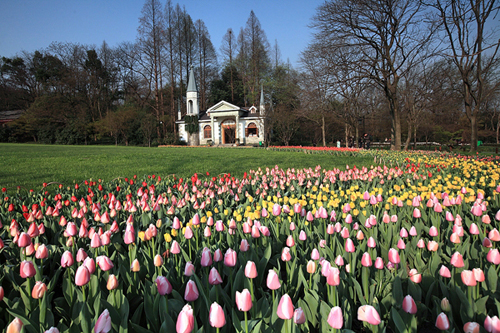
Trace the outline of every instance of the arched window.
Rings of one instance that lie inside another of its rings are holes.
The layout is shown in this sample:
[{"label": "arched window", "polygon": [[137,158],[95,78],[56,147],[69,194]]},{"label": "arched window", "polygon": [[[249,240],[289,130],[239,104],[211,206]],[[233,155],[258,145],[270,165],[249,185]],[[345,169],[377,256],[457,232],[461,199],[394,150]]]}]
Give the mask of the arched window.
[{"label": "arched window", "polygon": [[211,139],[211,130],[212,130],[210,125],[206,125],[204,128],[204,139]]},{"label": "arched window", "polygon": [[193,101],[191,100],[189,100],[188,105],[188,114],[192,114],[193,112]]},{"label": "arched window", "polygon": [[246,137],[253,137],[258,136],[258,129],[255,123],[249,123],[245,131],[246,133]]}]

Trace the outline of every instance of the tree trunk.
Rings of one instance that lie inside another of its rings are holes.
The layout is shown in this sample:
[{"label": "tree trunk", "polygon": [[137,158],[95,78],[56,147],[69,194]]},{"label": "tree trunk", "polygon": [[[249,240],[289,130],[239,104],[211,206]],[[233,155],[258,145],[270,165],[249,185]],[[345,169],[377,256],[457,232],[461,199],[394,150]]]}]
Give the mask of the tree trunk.
[{"label": "tree trunk", "polygon": [[409,123],[408,126],[408,135],[405,143],[404,150],[407,151],[408,151],[409,145],[411,141],[411,137],[412,129],[411,123]]},{"label": "tree trunk", "polygon": [[471,115],[470,119],[471,123],[471,145],[470,152],[474,152],[473,153],[477,152],[478,148],[478,132],[477,115],[473,112]]},{"label": "tree trunk", "polygon": [[322,116],[322,135],[323,147],[326,147],[326,143],[325,128],[325,118],[326,117]]}]

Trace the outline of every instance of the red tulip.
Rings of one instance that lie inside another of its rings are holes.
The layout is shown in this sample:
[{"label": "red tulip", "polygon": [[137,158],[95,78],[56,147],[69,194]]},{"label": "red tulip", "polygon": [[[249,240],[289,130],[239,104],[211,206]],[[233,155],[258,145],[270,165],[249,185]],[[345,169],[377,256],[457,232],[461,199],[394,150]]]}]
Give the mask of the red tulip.
[{"label": "red tulip", "polygon": [[84,265],[80,265],[82,266],[79,266],[75,275],[75,284],[78,286],[83,286],[87,284],[90,280],[90,273],[86,266]]},{"label": "red tulip", "polygon": [[4,290],[2,286],[0,286],[0,303],[3,299],[5,294]]},{"label": "red tulip", "polygon": [[190,305],[186,304],[182,309],[178,316],[176,326],[176,332],[179,333],[191,333],[194,328],[194,316],[193,311]]},{"label": "red tulip", "polygon": [[435,326],[440,330],[448,330],[449,326],[449,321],[447,315],[443,312],[441,312],[438,316],[436,320]]},{"label": "red tulip", "polygon": [[327,321],[330,326],[334,329],[341,329],[343,326],[343,316],[342,309],[337,306],[332,308],[328,316]]},{"label": "red tulip", "polygon": [[416,314],[417,312],[417,307],[415,302],[411,295],[407,295],[404,299],[402,305],[402,309],[406,312],[410,314]]},{"label": "red tulip", "polygon": [[111,331],[111,318],[108,310],[106,308],[101,314],[96,322],[94,329],[94,333],[106,333]]},{"label": "red tulip", "polygon": [[22,261],[20,265],[20,274],[21,278],[30,278],[34,276],[35,276],[36,272],[33,262],[29,261]]},{"label": "red tulip", "polygon": [[248,289],[244,289],[241,293],[237,291],[236,294],[236,303],[239,311],[243,311],[244,312],[249,311],[252,307],[252,302],[251,295]]},{"label": "red tulip", "polygon": [[219,328],[223,327],[226,323],[225,316],[224,312],[221,306],[216,302],[213,302],[211,306],[209,312],[209,322],[212,327]]},{"label": "red tulip", "polygon": [[199,296],[199,292],[195,282],[193,280],[189,280],[186,285],[184,296],[184,299],[189,302],[191,301],[195,301]]},{"label": "red tulip", "polygon": [[373,325],[379,325],[381,321],[380,317],[377,311],[373,306],[367,305],[363,305],[358,308],[358,320],[366,322]]}]

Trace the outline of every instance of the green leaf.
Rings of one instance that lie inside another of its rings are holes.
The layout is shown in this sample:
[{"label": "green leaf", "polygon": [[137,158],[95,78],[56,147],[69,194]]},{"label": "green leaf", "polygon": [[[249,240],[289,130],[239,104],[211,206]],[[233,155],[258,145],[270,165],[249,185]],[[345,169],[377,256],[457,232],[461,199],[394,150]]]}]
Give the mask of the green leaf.
[{"label": "green leaf", "polygon": [[490,296],[486,296],[479,299],[475,302],[475,306],[477,313],[487,315],[487,311],[486,304],[489,297]]},{"label": "green leaf", "polygon": [[90,314],[88,309],[88,305],[85,303],[84,305],[83,303],[82,310],[80,316],[80,324],[82,332],[91,332],[91,325]]},{"label": "green leaf", "polygon": [[491,265],[488,270],[487,275],[487,283],[489,291],[490,291],[493,293],[495,293],[497,289],[498,280],[498,276],[494,265]]},{"label": "green leaf", "polygon": [[398,312],[394,306],[391,310],[391,316],[394,322],[398,332],[403,333],[403,332],[407,332],[406,326],[403,320]]},{"label": "green leaf", "polygon": [[392,290],[393,300],[393,305],[400,306],[402,303],[404,298],[403,293],[401,279],[398,275],[394,278]]}]

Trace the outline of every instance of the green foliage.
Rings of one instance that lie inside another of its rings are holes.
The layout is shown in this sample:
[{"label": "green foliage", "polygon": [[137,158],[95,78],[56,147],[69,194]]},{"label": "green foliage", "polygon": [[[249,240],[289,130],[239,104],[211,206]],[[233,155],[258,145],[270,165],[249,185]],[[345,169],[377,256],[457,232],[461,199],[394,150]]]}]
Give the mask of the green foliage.
[{"label": "green foliage", "polygon": [[184,118],[186,131],[190,134],[198,133],[199,131],[198,119],[198,115],[186,115]]}]

